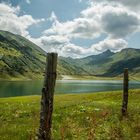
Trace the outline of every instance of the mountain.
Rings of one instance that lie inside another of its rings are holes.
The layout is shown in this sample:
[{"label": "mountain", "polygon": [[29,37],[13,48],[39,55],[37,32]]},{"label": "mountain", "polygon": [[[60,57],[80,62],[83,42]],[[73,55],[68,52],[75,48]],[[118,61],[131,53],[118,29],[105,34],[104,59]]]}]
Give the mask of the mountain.
[{"label": "mountain", "polygon": [[123,49],[122,51],[115,53],[114,53],[109,50],[106,51],[100,54],[96,55],[94,55],[79,59],[73,59],[73,61],[69,59],[67,60],[70,60],[69,64],[71,65],[72,63],[83,68],[83,70],[87,72],[89,76],[90,75],[94,75],[104,77],[113,77],[122,75],[123,71],[124,68],[128,68],[130,73],[137,76],[137,75],[140,76],[140,49],[128,48],[127,49]]},{"label": "mountain", "polygon": [[128,68],[131,74],[140,76],[140,49],[128,48],[116,53],[114,53],[109,50],[106,51],[100,54],[96,55],[94,55],[79,59],[66,59],[70,66],[71,64],[76,65],[82,67],[84,71],[85,71],[89,74],[87,75],[92,75],[104,77],[113,77],[122,75],[123,71],[124,68]]},{"label": "mountain", "polygon": [[45,60],[45,52],[36,45],[28,40],[18,35],[15,35],[9,32],[4,31],[0,31],[0,75],[2,79],[7,79],[11,77],[25,77],[30,79],[35,77],[37,78],[41,76],[43,71],[44,70]]},{"label": "mountain", "polygon": [[[46,52],[45,52],[40,48],[36,45],[22,36],[16,35],[6,31],[0,31],[0,79],[9,79],[14,78],[27,79],[42,78],[43,76],[45,66],[46,62]],[[57,70],[59,78],[63,75],[91,75],[105,77],[112,77],[122,75],[123,71],[125,67],[129,68],[130,73],[136,76],[140,76],[140,49],[136,49],[128,48],[121,51],[120,52],[114,53],[109,50],[97,55],[92,55],[84,58],[74,59],[69,57],[67,58],[63,57],[59,57],[58,62],[58,68]]]},{"label": "mountain", "polygon": [[140,49],[135,49],[129,48],[122,50],[122,51],[115,54],[111,57],[110,56],[111,60],[111,61],[105,64],[108,65],[109,68],[107,70],[103,75],[104,76],[113,76],[120,75],[123,71],[124,68],[128,68],[131,74],[136,75],[140,75]]},{"label": "mountain", "polygon": [[[23,37],[19,35],[16,35],[6,31],[1,31],[0,29],[0,79],[10,79],[12,78],[17,79],[15,78],[23,79],[27,79],[42,78],[43,76],[44,71],[46,62],[46,52],[45,52],[39,47],[30,41]],[[68,75],[76,75],[80,73],[82,74],[84,73],[86,74],[82,68],[75,65],[69,65],[69,64],[65,59],[61,60],[62,59],[58,60],[58,77],[63,74]]]},{"label": "mountain", "polygon": [[123,69],[126,68],[128,68],[131,74],[136,74],[140,73],[140,49],[136,49],[128,48],[127,49],[123,49],[122,51],[115,53],[112,52],[108,50],[100,54],[95,56],[91,56],[81,59],[80,58],[80,63],[81,61],[83,66],[84,64],[84,70],[85,70],[92,73],[91,74],[98,76],[112,77],[120,75],[123,73]]}]

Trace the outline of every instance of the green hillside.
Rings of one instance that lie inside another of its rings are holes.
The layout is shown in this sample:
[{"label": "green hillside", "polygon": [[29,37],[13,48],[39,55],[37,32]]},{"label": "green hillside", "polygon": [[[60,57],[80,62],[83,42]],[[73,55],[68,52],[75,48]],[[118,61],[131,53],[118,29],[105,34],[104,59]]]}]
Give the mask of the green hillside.
[{"label": "green hillside", "polygon": [[42,74],[44,68],[45,60],[45,55],[44,51],[34,44],[26,39],[18,35],[15,35],[11,33],[3,31],[0,31],[0,75],[2,79],[8,79],[12,77],[17,78],[21,78],[25,77],[30,79],[31,78],[39,78]]},{"label": "green hillside", "polygon": [[125,49],[120,52],[114,53],[109,50],[106,51],[98,55],[94,55],[79,59],[71,59],[73,58],[66,59],[70,66],[71,64],[82,67],[82,69],[88,73],[88,75],[92,75],[104,77],[113,77],[122,75],[123,71],[124,68],[128,68],[130,73],[131,74],[135,76],[139,76],[140,78],[140,49],[135,49],[129,48]]},{"label": "green hillside", "polygon": [[139,49],[135,49],[129,48],[130,49],[125,49],[118,53],[114,54],[111,58],[112,60],[109,62],[105,64],[108,65],[109,69],[103,74],[106,76],[114,76],[119,75],[123,72],[123,68],[126,68],[126,66],[129,70],[131,74],[136,75],[140,74],[140,51]]},{"label": "green hillside", "polygon": [[[6,31],[0,31],[0,79],[34,79],[34,78],[38,79],[43,77],[46,59],[46,53],[39,47],[30,41],[25,38],[18,35],[16,35]],[[109,50],[106,51],[98,55],[94,55],[83,58],[78,59],[59,57],[58,64],[58,70],[57,68],[59,78],[63,75],[71,75],[75,76],[79,75],[93,76],[108,77],[115,77],[121,75],[123,71],[123,68],[128,67],[131,74],[135,76],[139,76],[140,78],[140,49],[136,49],[128,48],[130,49],[125,49],[120,52],[116,53],[114,53]]]},{"label": "green hillside", "polygon": [[[43,76],[45,66],[46,58],[46,53],[39,47],[30,41],[25,38],[18,35],[16,35],[6,31],[0,31],[0,79],[27,79],[42,78]],[[62,74],[65,75],[73,75],[86,74],[87,72],[82,69],[82,68],[72,64],[70,66],[69,64],[65,59],[61,59],[61,57],[59,61],[58,59],[58,77],[60,78]]]}]

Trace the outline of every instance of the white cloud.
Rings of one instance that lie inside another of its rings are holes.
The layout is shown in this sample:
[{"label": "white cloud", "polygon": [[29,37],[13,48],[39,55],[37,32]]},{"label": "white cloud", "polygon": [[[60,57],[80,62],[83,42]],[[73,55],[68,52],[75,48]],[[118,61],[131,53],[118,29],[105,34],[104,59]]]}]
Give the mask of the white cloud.
[{"label": "white cloud", "polygon": [[140,1],[138,0],[89,0],[91,4],[92,2],[94,4],[96,2],[100,3],[98,2],[104,2],[108,1],[110,3],[117,3],[118,4],[119,3],[125,6],[126,7],[127,7],[132,10],[138,12],[139,11],[140,13]]},{"label": "white cloud", "polygon": [[111,12],[113,13],[108,13],[103,16],[102,19],[103,27],[105,31],[106,32],[110,34],[114,39],[114,37],[117,38],[123,38],[129,36],[129,35],[134,33],[138,31],[139,30],[139,26],[140,22],[138,17],[132,14],[124,13],[126,12],[119,14],[115,13]]},{"label": "white cloud", "polygon": [[31,4],[31,0],[26,0],[27,5],[28,4]]},{"label": "white cloud", "polygon": [[41,22],[45,20],[43,19],[34,19],[31,15],[27,15],[19,16],[20,8],[21,7],[12,7],[11,5],[7,5],[3,3],[0,3],[0,30],[4,30],[9,31],[13,33],[21,35],[26,37],[30,35],[28,31],[28,29],[31,25],[40,23]]},{"label": "white cloud", "polygon": [[98,23],[93,19],[88,19],[83,17],[77,18],[71,21],[69,21],[62,23],[64,22],[59,22],[56,16],[53,11],[53,13],[50,18],[50,19],[54,21],[52,27],[44,31],[45,34],[48,35],[53,35],[51,34],[60,35],[64,35],[70,38],[86,38],[84,39],[98,37],[100,33],[101,28],[100,27]]},{"label": "white cloud", "polygon": [[92,50],[96,50],[98,52],[102,52],[108,50],[108,49],[114,52],[119,51],[122,49],[126,48],[127,46],[127,42],[126,41],[122,39],[118,39],[106,38],[106,39],[102,41],[97,44],[92,45],[90,49]]},{"label": "white cloud", "polygon": [[100,3],[96,3],[85,10],[81,12],[85,18],[91,18],[95,20],[100,24],[100,28],[102,28],[102,31],[113,37],[122,38],[123,36],[123,38],[129,35],[134,33],[134,32],[139,30],[140,24],[140,18],[139,14],[136,13],[130,10],[129,10],[123,6],[119,4]]},{"label": "white cloud", "polygon": [[41,48],[47,52],[55,52],[59,54],[59,56],[70,57],[78,58],[79,57],[88,55],[86,51],[85,53],[86,50],[82,47],[76,45],[70,42],[65,38],[62,37],[61,39],[60,35],[58,38],[54,36],[49,36],[51,37],[40,37],[42,38],[35,40],[37,39],[33,40],[32,38],[32,41],[37,44],[40,45]]},{"label": "white cloud", "polygon": [[50,17],[49,20],[53,22],[57,22],[57,17],[54,12],[52,12]]},{"label": "white cloud", "polygon": [[43,36],[37,39],[32,39],[33,42],[37,44],[43,49],[48,52],[56,52],[61,56],[70,57],[68,56],[78,58],[87,56],[89,55],[98,54],[109,49],[114,52],[119,51],[122,49],[127,47],[127,42],[125,40],[121,39],[115,39],[109,38],[109,37],[104,40],[99,42],[99,43],[91,45],[91,46],[87,48],[88,47],[82,47],[74,44],[70,42],[70,39],[64,36],[56,35],[57,36],[54,35],[50,36]]},{"label": "white cloud", "polygon": [[[126,37],[140,31],[140,18],[139,14],[135,12],[120,4],[114,3],[104,2],[99,3],[91,3],[91,5],[81,12],[80,18],[76,18],[70,21],[60,22],[54,12],[52,12],[50,18],[47,19],[52,22],[52,27],[44,31],[42,36],[38,38],[32,38],[28,32],[28,28],[34,24],[37,24],[45,20],[43,19],[34,19],[31,15],[27,15],[19,16],[20,7],[13,7],[10,5],[0,4],[0,29],[5,30],[24,36],[32,41],[48,52],[57,52],[59,55],[69,57],[67,56],[76,57],[82,57],[94,54],[97,54],[106,50],[109,49],[115,52],[127,47],[127,42],[125,41]],[[83,47],[76,45],[72,43],[72,39],[94,39],[101,36],[102,34],[106,34],[107,38],[103,40],[96,44],[94,44],[87,48],[87,46]]]},{"label": "white cloud", "polygon": [[95,38],[99,36],[103,33],[105,33],[113,37],[122,38],[126,37],[131,34],[136,33],[134,32],[139,31],[140,23],[140,18],[139,14],[136,13],[119,4],[110,4],[106,2],[107,3],[97,3],[93,5],[93,4],[86,9],[81,12],[81,17],[71,20],[73,21],[62,22],[58,21],[58,20],[54,12],[52,14],[50,18],[53,23],[52,27],[43,32],[47,35],[64,35],[70,38],[78,38],[91,39]]},{"label": "white cloud", "polygon": [[10,6],[12,5],[3,4],[5,3],[0,3],[0,16],[3,15],[13,14],[17,14],[20,10],[20,7],[19,6],[15,7]]},{"label": "white cloud", "polygon": [[[65,56],[80,57],[86,56],[94,54],[97,54],[106,50],[109,49],[115,52],[127,47],[127,43],[125,40],[126,37],[135,33],[139,31],[140,27],[140,15],[135,12],[131,10],[120,4],[113,3],[109,4],[108,2],[103,2],[101,3],[96,3],[92,4],[86,9],[81,12],[81,16],[78,18],[71,20],[73,21],[62,22],[58,21],[58,19],[54,12],[51,15],[50,20],[53,22],[52,27],[44,31],[43,37],[41,37],[41,41],[39,42],[43,42],[42,47],[46,49],[48,51],[55,51],[59,53],[59,55]],[[99,43],[91,45],[92,46],[88,48],[86,47],[81,47],[71,43],[71,39],[75,38],[75,39],[79,38],[84,39],[94,39],[99,36],[103,34],[104,32],[108,37],[104,40],[99,42]]]}]

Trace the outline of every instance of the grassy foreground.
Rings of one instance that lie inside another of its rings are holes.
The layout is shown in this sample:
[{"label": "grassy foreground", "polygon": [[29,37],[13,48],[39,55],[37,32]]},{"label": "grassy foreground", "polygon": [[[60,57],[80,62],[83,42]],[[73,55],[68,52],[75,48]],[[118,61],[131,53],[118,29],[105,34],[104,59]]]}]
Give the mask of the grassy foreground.
[{"label": "grassy foreground", "polygon": [[[55,96],[55,103],[53,117],[53,126],[52,130],[53,134],[53,139],[56,140],[117,140],[139,140],[140,136],[140,90],[130,90],[128,111],[129,113],[127,118],[121,120],[120,112],[122,100],[122,91],[115,92],[111,92],[91,94],[80,94],[58,95]],[[36,139],[36,132],[38,131],[39,121],[40,100],[40,96],[25,96],[27,97],[3,98],[0,99],[0,140],[32,140]]]}]

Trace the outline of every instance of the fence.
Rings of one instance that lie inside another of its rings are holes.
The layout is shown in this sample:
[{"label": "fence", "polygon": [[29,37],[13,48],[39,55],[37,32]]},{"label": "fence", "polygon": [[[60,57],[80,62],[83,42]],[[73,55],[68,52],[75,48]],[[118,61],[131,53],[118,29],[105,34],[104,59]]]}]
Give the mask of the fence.
[{"label": "fence", "polygon": [[[53,106],[54,88],[55,88],[56,76],[57,58],[57,54],[55,53],[51,53],[47,54],[47,64],[46,68],[45,75],[44,85],[42,91],[41,105],[40,118],[40,124],[38,138],[40,140],[51,140],[51,130],[52,120]],[[123,86],[123,93],[122,106],[121,110],[122,114],[123,117],[127,116],[127,112],[129,87],[129,80],[131,79],[136,81],[140,83],[140,80],[137,79],[132,76],[129,76],[128,69],[126,68],[124,69]]]}]

